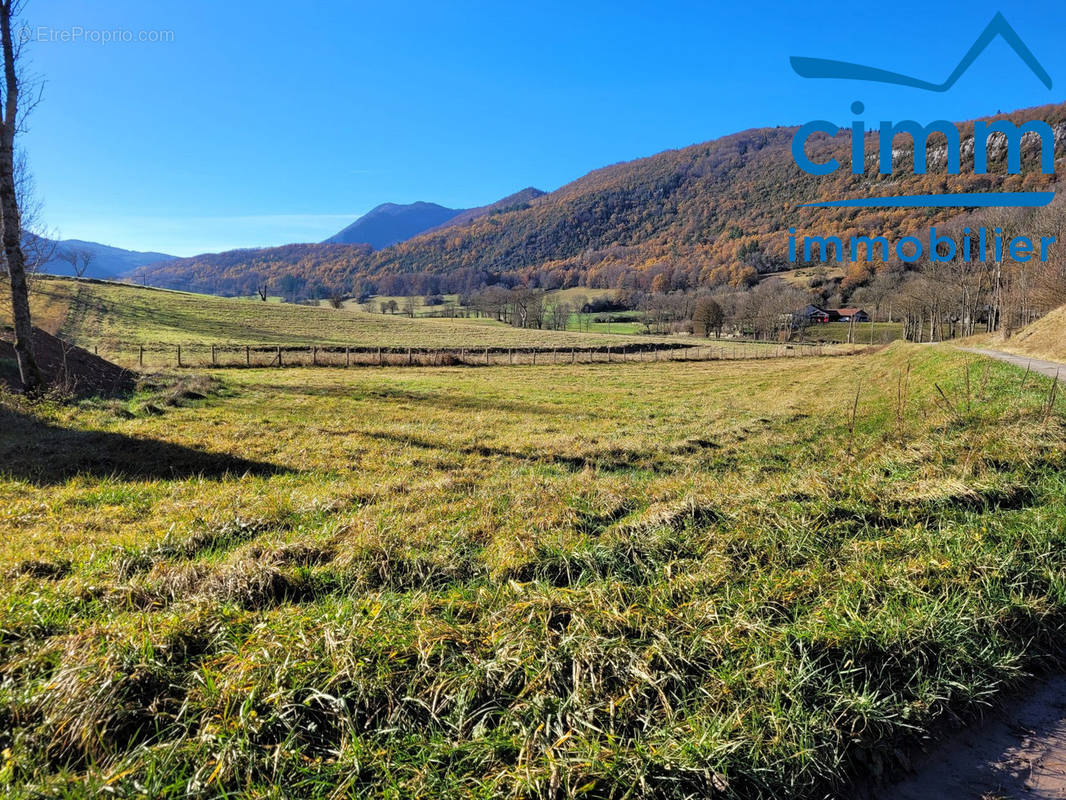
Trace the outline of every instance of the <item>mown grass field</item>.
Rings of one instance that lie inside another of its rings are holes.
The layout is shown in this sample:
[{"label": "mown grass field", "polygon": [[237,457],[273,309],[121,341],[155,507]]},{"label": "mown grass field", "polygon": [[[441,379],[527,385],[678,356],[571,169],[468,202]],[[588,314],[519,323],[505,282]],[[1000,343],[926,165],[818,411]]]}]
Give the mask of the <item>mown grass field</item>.
[{"label": "mown grass field", "polygon": [[203,343],[234,344],[305,344],[432,348],[449,347],[594,347],[612,343],[670,341],[662,337],[608,337],[594,333],[518,329],[487,319],[409,318],[405,316],[279,303],[264,303],[258,300],[218,297],[110,283],[41,278],[36,279],[31,304],[39,325],[80,346],[99,346],[102,353],[128,354],[131,345],[169,345]]},{"label": "mown grass field", "polygon": [[[871,323],[856,323],[851,331],[854,343],[881,345],[890,343],[903,338],[903,324],[896,322],[875,322]],[[815,324],[809,326],[803,330],[799,338],[806,341],[831,342],[843,343],[848,341],[850,323],[834,322],[833,323]]]},{"label": "mown grass field", "polygon": [[0,412],[0,526],[7,540],[0,562],[0,785],[10,798],[61,797],[812,798],[845,793],[848,778],[897,772],[908,744],[980,708],[1031,671],[1061,665],[1066,621],[1066,419],[1048,381],[962,352],[897,344],[883,352],[849,358],[753,362],[362,371],[297,369],[220,372],[221,386],[153,390],[130,401],[31,406],[8,396]]},{"label": "mown grass field", "polygon": [[[557,302],[573,305],[613,295],[615,291],[607,289],[576,287],[575,288],[550,290],[545,293],[547,305],[552,305]],[[360,303],[356,300],[345,301],[346,306],[370,313],[380,313],[381,303],[395,302],[401,309],[407,297],[395,295],[377,295],[366,302]],[[439,315],[445,311],[447,305],[437,306],[425,306],[423,297],[415,297],[415,316],[432,316]],[[441,294],[445,304],[452,304],[459,308],[466,308],[460,305],[460,294]]]},{"label": "mown grass field", "polygon": [[568,320],[566,329],[581,331],[611,334],[632,335],[645,333],[646,327],[641,320],[641,312],[628,311],[630,312],[607,312],[590,315],[590,319],[584,320],[580,314],[573,313]]},{"label": "mown grass field", "polygon": [[[570,314],[565,326],[566,331],[626,335],[642,334],[646,327],[639,321],[640,311],[601,312],[587,315],[587,319],[575,310]],[[415,318],[437,319],[448,318],[450,307],[470,315],[461,321],[468,323],[498,324],[494,319],[476,316],[476,311],[459,304],[460,296],[456,294],[443,294],[444,305],[426,306],[422,297],[416,297],[413,311]],[[550,307],[556,303],[567,303],[574,309],[588,301],[615,295],[614,290],[577,287],[568,289],[550,290],[545,293],[545,306]],[[379,313],[383,303],[395,302],[401,313],[407,298],[400,296],[376,296],[363,304],[351,299],[345,302],[345,308],[371,313]],[[596,321],[607,316],[611,321]],[[327,301],[322,300],[320,305],[327,306]]]},{"label": "mown grass field", "polygon": [[766,274],[764,279],[777,278],[797,288],[806,290],[814,285],[821,285],[827,280],[842,279],[845,275],[846,271],[838,265],[824,264],[826,265],[810,266]]}]

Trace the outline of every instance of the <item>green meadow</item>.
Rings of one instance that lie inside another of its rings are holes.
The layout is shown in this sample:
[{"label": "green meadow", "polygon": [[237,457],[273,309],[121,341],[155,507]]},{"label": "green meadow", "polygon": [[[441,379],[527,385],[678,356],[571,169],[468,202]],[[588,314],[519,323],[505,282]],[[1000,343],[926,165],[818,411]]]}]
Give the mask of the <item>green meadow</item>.
[{"label": "green meadow", "polygon": [[[593,347],[672,340],[666,337],[600,335],[607,325],[595,323],[591,332],[521,329],[483,318],[452,318],[373,313],[350,307],[340,309],[239,298],[229,298],[104,282],[37,277],[31,301],[37,324],[80,346],[97,347],[103,352],[125,352],[135,345],[221,344],[236,345],[270,344],[437,348],[450,347]],[[637,332],[631,324],[626,330]]]},{"label": "green meadow", "polygon": [[1028,675],[1062,664],[1066,612],[1066,432],[1062,402],[1049,380],[951,349],[896,344],[879,352],[848,357],[736,362],[375,370],[246,370],[153,378],[132,399],[33,404],[5,395],[0,406],[0,526],[7,542],[0,559],[0,786],[7,797],[812,798],[846,795],[850,782],[898,772],[913,744],[970,718]]}]

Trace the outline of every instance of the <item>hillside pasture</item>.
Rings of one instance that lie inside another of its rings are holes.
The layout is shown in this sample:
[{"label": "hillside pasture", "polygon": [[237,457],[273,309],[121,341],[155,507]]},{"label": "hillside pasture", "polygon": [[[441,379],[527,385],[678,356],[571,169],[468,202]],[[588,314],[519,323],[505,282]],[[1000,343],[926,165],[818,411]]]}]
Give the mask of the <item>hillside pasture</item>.
[{"label": "hillside pasture", "polygon": [[[385,347],[591,347],[627,341],[627,337],[606,337],[593,333],[519,329],[487,319],[409,318],[405,316],[235,298],[226,298],[98,281],[75,281],[40,277],[35,281],[31,305],[40,326],[80,346],[114,347],[132,344],[292,344]],[[670,337],[628,337],[631,342],[671,341]]]},{"label": "hillside pasture", "polygon": [[903,323],[887,322],[857,323],[853,326],[845,322],[811,324],[797,334],[797,338],[802,341],[837,343],[847,343],[850,332],[854,344],[872,344],[877,345],[888,344],[903,338]]}]

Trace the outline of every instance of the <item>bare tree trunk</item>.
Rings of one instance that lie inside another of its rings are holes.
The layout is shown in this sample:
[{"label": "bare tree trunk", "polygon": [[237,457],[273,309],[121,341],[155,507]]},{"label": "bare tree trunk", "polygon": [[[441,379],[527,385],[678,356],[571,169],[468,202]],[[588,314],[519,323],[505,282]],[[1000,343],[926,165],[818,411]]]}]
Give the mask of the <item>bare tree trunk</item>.
[{"label": "bare tree trunk", "polygon": [[994,274],[994,278],[990,316],[988,328],[990,332],[994,332],[1000,329],[1002,322],[1002,263],[997,261]]},{"label": "bare tree trunk", "polygon": [[14,171],[14,138],[18,123],[17,118],[19,85],[15,63],[17,54],[13,44],[11,26],[14,0],[0,0],[0,43],[2,47],[4,63],[4,101],[3,118],[0,124],[0,237],[10,282],[15,338],[14,346],[23,388],[28,393],[39,391],[43,386],[44,380],[33,354],[32,330],[24,256],[21,247],[21,226]]}]

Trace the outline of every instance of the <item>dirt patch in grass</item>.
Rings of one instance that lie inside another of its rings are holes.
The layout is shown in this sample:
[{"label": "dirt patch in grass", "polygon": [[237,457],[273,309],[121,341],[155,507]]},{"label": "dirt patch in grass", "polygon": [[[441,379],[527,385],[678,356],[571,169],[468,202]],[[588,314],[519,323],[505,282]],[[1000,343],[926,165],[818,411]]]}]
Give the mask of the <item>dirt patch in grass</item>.
[{"label": "dirt patch in grass", "polygon": [[[116,396],[130,392],[134,387],[136,376],[131,372],[72,344],[66,342],[35,327],[33,338],[34,354],[48,384],[63,394],[75,397]],[[13,329],[5,327],[0,332],[0,364],[5,365],[0,371],[0,381],[17,390],[21,389],[15,356]]]},{"label": "dirt patch in grass", "polygon": [[1061,674],[1040,681],[1010,698],[982,721],[952,736],[917,763],[913,774],[894,785],[872,792],[869,796],[875,800],[925,800],[935,798],[1037,800],[1066,797],[1066,676]]}]

